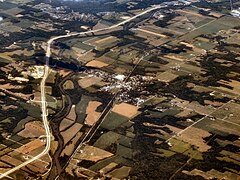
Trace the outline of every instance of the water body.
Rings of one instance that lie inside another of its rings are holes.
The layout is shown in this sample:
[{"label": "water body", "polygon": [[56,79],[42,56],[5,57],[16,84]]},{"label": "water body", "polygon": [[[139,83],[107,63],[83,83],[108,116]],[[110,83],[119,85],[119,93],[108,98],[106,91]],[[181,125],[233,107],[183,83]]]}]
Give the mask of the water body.
[{"label": "water body", "polygon": [[[75,72],[79,72],[87,70],[87,67],[83,66],[77,65],[76,64],[71,62],[71,63],[64,62],[56,60],[55,60],[51,58],[49,62],[49,66],[55,68],[66,69],[71,70]],[[35,59],[36,63],[40,64],[45,65],[45,60]]]}]

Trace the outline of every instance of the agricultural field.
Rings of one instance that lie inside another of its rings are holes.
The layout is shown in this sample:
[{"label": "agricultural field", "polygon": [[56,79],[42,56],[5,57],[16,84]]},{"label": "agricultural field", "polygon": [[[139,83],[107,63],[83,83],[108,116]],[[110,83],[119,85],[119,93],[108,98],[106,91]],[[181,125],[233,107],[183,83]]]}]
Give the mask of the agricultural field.
[{"label": "agricultural field", "polygon": [[[236,180],[240,179],[240,157],[239,153],[240,143],[240,87],[240,19],[233,14],[228,1],[159,1],[151,0],[145,1],[131,0],[78,1],[58,0],[54,1],[10,0],[0,2],[0,178],[13,179],[120,179],[146,180],[165,179],[225,179]],[[233,0],[232,8],[237,10],[240,4]]]}]

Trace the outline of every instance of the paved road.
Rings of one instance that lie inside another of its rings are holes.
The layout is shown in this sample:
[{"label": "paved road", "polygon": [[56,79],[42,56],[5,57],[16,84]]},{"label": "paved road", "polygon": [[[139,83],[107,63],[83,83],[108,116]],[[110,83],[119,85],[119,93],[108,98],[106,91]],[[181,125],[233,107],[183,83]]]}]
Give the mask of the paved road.
[{"label": "paved road", "polygon": [[[46,138],[47,138],[46,142],[46,146],[44,150],[39,154],[31,159],[28,160],[6,172],[0,175],[0,179],[9,175],[10,174],[36,160],[40,158],[44,155],[47,154],[50,148],[51,136],[50,128],[49,128],[47,116],[48,116],[47,111],[46,105],[45,90],[45,83],[49,73],[49,69],[48,65],[45,65],[44,75],[41,82],[41,93],[42,111],[42,118],[46,134]],[[49,58],[47,56],[47,63],[45,64],[49,64],[48,63]],[[48,49],[47,52],[50,51],[50,44]]]},{"label": "paved road", "polygon": [[31,159],[27,161],[26,161],[19,165],[4,173],[0,175],[0,179],[7,176],[34,161],[40,158],[49,152],[50,148],[51,140],[51,133],[48,121],[48,114],[46,104],[46,100],[45,93],[46,95],[45,88],[46,80],[48,76],[49,72],[49,60],[51,56],[51,44],[55,41],[60,39],[74,36],[83,35],[87,33],[94,33],[113,29],[125,24],[147,13],[163,7],[164,6],[158,5],[150,8],[130,18],[115,25],[105,28],[95,30],[91,30],[84,32],[75,33],[71,33],[51,38],[47,43],[46,56],[46,62],[45,66],[44,75],[42,79],[40,89],[41,89],[42,119],[46,134],[46,146],[44,150],[42,152]]}]

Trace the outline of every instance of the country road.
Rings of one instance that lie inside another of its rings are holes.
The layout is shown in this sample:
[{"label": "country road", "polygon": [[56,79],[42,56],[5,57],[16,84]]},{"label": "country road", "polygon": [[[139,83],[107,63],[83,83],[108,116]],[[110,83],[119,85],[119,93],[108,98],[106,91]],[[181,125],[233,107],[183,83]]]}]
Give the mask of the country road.
[{"label": "country road", "polygon": [[0,175],[0,179],[7,176],[25,166],[42,157],[49,152],[51,143],[51,137],[52,137],[49,125],[47,108],[45,87],[47,78],[49,73],[49,60],[51,56],[51,44],[55,41],[60,39],[74,36],[83,35],[87,33],[94,33],[108,30],[116,28],[129,22],[145,14],[150,12],[161,8],[165,6],[157,5],[155,6],[150,7],[152,8],[147,9],[141,13],[138,14],[130,18],[115,25],[110,26],[110,27],[100,29],[85,31],[87,32],[71,33],[64,35],[62,35],[49,39],[47,43],[46,56],[46,63],[44,69],[44,74],[40,85],[41,93],[41,99],[42,119],[45,130],[46,136],[46,146],[44,150],[41,153],[17,166],[4,173]]}]

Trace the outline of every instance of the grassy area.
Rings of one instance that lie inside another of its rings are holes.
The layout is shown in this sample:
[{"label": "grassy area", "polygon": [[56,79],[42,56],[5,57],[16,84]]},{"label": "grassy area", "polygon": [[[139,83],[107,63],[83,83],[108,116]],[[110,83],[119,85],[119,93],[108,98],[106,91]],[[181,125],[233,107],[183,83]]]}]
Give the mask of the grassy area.
[{"label": "grassy area", "polygon": [[200,128],[207,131],[211,133],[215,133],[216,134],[226,136],[224,135],[234,134],[238,136],[240,135],[239,126],[237,126],[234,124],[233,124],[223,121],[217,119],[214,121],[213,121],[209,118],[207,117],[205,118],[193,127]]},{"label": "grassy area", "polygon": [[132,159],[132,149],[126,147],[119,144],[117,146],[117,150],[116,154],[123,157],[128,159]]},{"label": "grassy area", "polygon": [[122,135],[115,133],[111,131],[109,132],[108,132],[104,134],[95,142],[94,146],[102,149],[105,149],[113,144],[117,142]]},{"label": "grassy area", "polygon": [[235,25],[230,25],[230,24],[226,22],[226,20],[222,19],[224,20],[219,19],[219,20],[211,22],[211,23],[203,25],[203,26],[195,30],[190,32],[191,33],[188,33],[181,37],[182,40],[190,40],[195,38],[201,35],[206,34],[210,34],[215,33],[221,30],[224,30],[232,28],[232,27],[240,25],[240,24],[236,23]]},{"label": "grassy area", "polygon": [[193,158],[196,159],[201,160],[203,159],[202,154],[198,151],[194,149],[193,148],[191,145],[180,140],[176,139],[171,139],[170,141],[171,145],[172,146],[168,149],[174,152],[181,153],[188,156]]},{"label": "grassy area", "polygon": [[175,154],[177,153],[163,149],[157,149],[157,151],[159,154],[158,155],[162,157],[170,157],[174,155]]},{"label": "grassy area", "polygon": [[15,4],[10,2],[4,1],[5,2],[0,2],[0,9],[5,10],[6,10],[17,7],[19,6]]},{"label": "grassy area", "polygon": [[25,56],[31,56],[35,53],[34,52],[33,50],[29,51],[26,49],[22,50],[18,50],[10,52],[8,52],[0,53],[0,57],[1,59],[5,59],[7,63],[8,62],[11,61],[15,58],[12,58],[13,55],[19,55],[23,54]]},{"label": "grassy area", "polygon": [[33,24],[34,26],[34,22],[26,19],[25,20],[21,20],[19,23],[15,24],[13,24],[24,29],[31,27]]},{"label": "grassy area", "polygon": [[105,167],[109,164],[113,162],[114,162],[115,158],[115,156],[111,156],[113,157],[107,158],[98,162],[89,168],[89,170],[96,171],[97,171]]},{"label": "grassy area", "polygon": [[215,157],[219,160],[224,161],[232,163],[239,165],[240,165],[240,162],[231,158],[227,157]]},{"label": "grassy area", "polygon": [[25,124],[35,119],[29,116],[19,121],[16,127],[14,128],[13,133],[17,133],[24,129]]},{"label": "grassy area", "polygon": [[128,121],[129,119],[123,116],[113,112],[110,112],[105,118],[101,126],[101,127],[109,130],[113,130],[120,126],[122,124]]},{"label": "grassy area", "polygon": [[82,42],[84,40],[82,39],[74,38],[76,39],[69,39],[62,42],[66,43],[66,44],[71,47],[75,47],[88,51],[94,48],[93,46],[86,44]]},{"label": "grassy area", "polygon": [[22,108],[28,110],[28,115],[35,118],[41,118],[41,111],[40,107],[35,106],[33,105],[20,102]]},{"label": "grassy area", "polygon": [[119,141],[119,145],[120,144],[126,147],[131,148],[131,144],[133,140],[134,139],[124,136],[122,136]]},{"label": "grassy area", "polygon": [[88,107],[88,103],[92,100],[93,100],[93,98],[88,96],[82,95],[81,100],[76,106],[77,120],[78,123],[82,124],[84,121],[86,117],[86,108]]},{"label": "grassy area", "polygon": [[209,18],[207,18],[203,20],[196,23],[195,26],[197,28],[204,25],[205,24],[209,23],[209,22],[213,20]]}]

